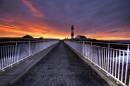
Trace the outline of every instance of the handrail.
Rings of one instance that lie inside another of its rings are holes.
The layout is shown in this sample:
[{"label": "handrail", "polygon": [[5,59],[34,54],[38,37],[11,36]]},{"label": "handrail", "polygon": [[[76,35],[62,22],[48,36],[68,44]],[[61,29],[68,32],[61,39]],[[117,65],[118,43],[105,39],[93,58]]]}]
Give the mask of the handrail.
[{"label": "handrail", "polygon": [[[129,82],[130,80],[128,76],[130,76],[129,72],[128,72],[130,61],[130,51],[129,47],[130,47],[128,44],[127,46],[127,50],[124,50],[111,48],[109,43],[107,43],[108,45],[107,47],[94,45],[93,46],[92,41],[90,44],[86,44],[86,40],[84,43],[84,41],[80,41],[80,43],[75,41],[66,41],[65,43],[72,48],[82,55],[83,57],[87,59],[95,65],[102,70],[108,75],[110,76],[116,81],[124,86],[128,85],[129,86],[130,86]],[[124,46],[123,44],[122,46]]]},{"label": "handrail", "polygon": [[15,42],[19,43],[30,42],[44,42],[53,41],[51,40],[28,40],[24,41],[0,41],[0,43],[17,43]]},{"label": "handrail", "polygon": [[[126,44],[116,43],[111,43],[99,42],[87,41],[74,41],[74,42],[78,42],[83,43],[84,42],[84,44],[87,43],[91,43],[89,44],[99,46],[103,47],[101,44],[106,44],[107,48],[108,46],[112,49],[116,49],[111,47],[112,46],[118,46],[119,45],[123,47],[123,46],[127,48],[126,49],[122,49],[123,50],[128,50],[130,47],[129,48],[130,44]],[[117,49],[117,50],[121,50],[121,49]],[[97,43],[101,43],[99,44]]]},{"label": "handrail", "polygon": [[11,45],[7,44],[9,45],[4,45],[0,46],[0,72],[1,70],[3,71],[7,68],[27,58],[30,56],[31,56],[47,48],[52,45],[57,43],[59,41],[46,41],[48,42],[40,41],[28,41],[24,42],[26,41],[23,42],[23,41],[19,43],[19,41],[15,41],[15,44]]},{"label": "handrail", "polygon": [[[126,45],[126,46],[130,45],[130,44],[120,43],[114,43],[108,42],[110,43],[103,42],[99,42],[87,41],[77,41],[78,42],[84,42],[95,43],[108,44],[121,45]],[[75,42],[76,42],[76,41],[75,41]]]},{"label": "handrail", "polygon": [[[101,46],[92,44],[93,46],[97,47],[108,48],[108,47]],[[115,49],[116,48],[109,48],[112,49],[122,51],[127,51],[127,50]],[[84,43],[86,46],[87,44]],[[83,43],[83,41],[81,42]],[[110,47],[110,45],[108,46]],[[89,45],[90,44],[88,44],[88,45]],[[128,49],[128,48],[127,47],[127,49]]]}]

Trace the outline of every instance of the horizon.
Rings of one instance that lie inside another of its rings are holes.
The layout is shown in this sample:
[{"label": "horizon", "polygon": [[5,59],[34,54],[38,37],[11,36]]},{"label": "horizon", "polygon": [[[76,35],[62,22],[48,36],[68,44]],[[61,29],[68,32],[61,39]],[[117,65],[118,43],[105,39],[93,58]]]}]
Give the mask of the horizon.
[{"label": "horizon", "polygon": [[[66,38],[68,37],[64,38],[56,38],[50,37],[52,38],[47,37],[49,38],[45,37],[47,38],[43,37],[33,37],[32,35],[33,39],[37,39],[41,38],[46,39],[55,39],[60,40],[71,39],[70,37]],[[18,39],[20,38],[25,39],[22,37],[26,36],[25,34],[24,36],[14,37],[0,37],[0,39]],[[121,42],[126,41],[130,41],[129,39],[127,40],[123,39],[125,40],[117,40],[119,39],[115,40],[117,39],[113,40],[103,40],[97,39],[95,40],[102,41],[123,41]],[[93,38],[88,38],[85,36],[87,39],[95,39]],[[75,36],[74,39],[76,38]],[[30,36],[31,36],[31,35],[30,34]]]}]

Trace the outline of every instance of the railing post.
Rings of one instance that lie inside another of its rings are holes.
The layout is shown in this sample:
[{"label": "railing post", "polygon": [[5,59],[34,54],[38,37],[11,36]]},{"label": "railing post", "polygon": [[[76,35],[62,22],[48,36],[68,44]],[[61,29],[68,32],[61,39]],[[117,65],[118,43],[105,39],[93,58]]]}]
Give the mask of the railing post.
[{"label": "railing post", "polygon": [[85,51],[84,47],[85,49],[84,42],[83,40],[82,47],[83,56],[85,56],[85,52],[84,49]]},{"label": "railing post", "polygon": [[129,61],[128,63],[130,52],[130,46],[129,44],[127,48],[127,52],[126,65],[125,78],[125,83],[127,83],[127,77],[128,79],[128,86],[130,86],[130,75],[128,71],[128,65]]},{"label": "railing post", "polygon": [[15,63],[17,63],[18,61],[17,50],[17,43],[16,41],[15,48],[15,55],[13,63],[17,62]]},{"label": "railing post", "polygon": [[18,43],[17,41],[15,47],[16,45],[16,58],[15,62],[18,63],[20,58],[20,51],[21,45],[19,44]]},{"label": "railing post", "polygon": [[0,45],[0,54],[1,52],[0,59],[0,72],[2,69],[2,56],[3,58],[2,51],[2,47]]},{"label": "railing post", "polygon": [[107,68],[108,73],[109,72],[109,68],[110,56],[110,43],[108,43],[108,54],[107,61],[108,59],[107,65],[108,63]]},{"label": "railing post", "polygon": [[31,50],[30,41],[30,39],[28,43],[29,49],[29,57],[31,54]]},{"label": "railing post", "polygon": [[90,60],[93,61],[93,54],[92,51],[93,53],[93,48],[92,47],[93,43],[91,41],[91,47],[90,56]]},{"label": "railing post", "polygon": [[128,86],[130,86],[130,73],[129,76]]}]

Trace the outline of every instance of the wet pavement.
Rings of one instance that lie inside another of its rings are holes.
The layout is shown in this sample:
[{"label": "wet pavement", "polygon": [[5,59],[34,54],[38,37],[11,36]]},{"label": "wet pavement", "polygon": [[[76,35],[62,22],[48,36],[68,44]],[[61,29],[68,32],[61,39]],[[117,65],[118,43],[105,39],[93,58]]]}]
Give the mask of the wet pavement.
[{"label": "wet pavement", "polygon": [[94,71],[84,62],[75,54],[62,42],[56,47],[37,64],[27,73],[19,80],[11,86],[108,86],[106,82]]}]

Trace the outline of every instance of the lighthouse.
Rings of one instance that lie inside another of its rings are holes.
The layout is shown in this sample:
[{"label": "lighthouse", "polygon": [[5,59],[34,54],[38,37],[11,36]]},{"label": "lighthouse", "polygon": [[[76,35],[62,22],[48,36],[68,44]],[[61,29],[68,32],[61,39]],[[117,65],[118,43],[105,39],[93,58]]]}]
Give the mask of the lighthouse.
[{"label": "lighthouse", "polygon": [[74,26],[72,24],[71,29],[71,39],[74,39]]}]

